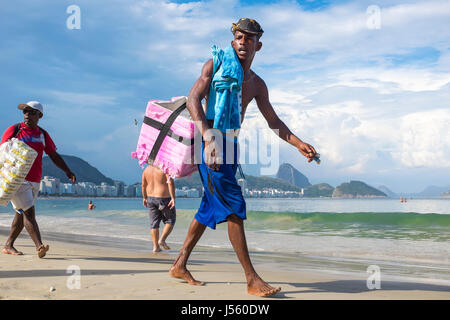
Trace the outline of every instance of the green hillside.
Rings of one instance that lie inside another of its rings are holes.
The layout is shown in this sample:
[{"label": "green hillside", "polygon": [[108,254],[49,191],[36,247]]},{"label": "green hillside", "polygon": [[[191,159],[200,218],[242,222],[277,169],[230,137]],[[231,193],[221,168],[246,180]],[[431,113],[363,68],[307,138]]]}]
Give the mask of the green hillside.
[{"label": "green hillside", "polygon": [[[110,185],[114,184],[113,180],[103,175],[99,170],[80,158],[73,156],[65,155],[61,155],[64,160],[73,173],[76,175],[77,181],[82,182],[90,182],[94,183],[98,185],[104,182]],[[43,176],[49,176],[57,178],[64,183],[68,183],[69,181],[65,173],[54,164],[48,156],[44,156],[42,162]]]},{"label": "green hillside", "polygon": [[316,184],[305,188],[304,192],[304,196],[307,197],[331,197],[333,193],[334,189],[332,186],[326,183],[322,183],[320,184]]},{"label": "green hillside", "polygon": [[353,198],[376,197],[387,197],[386,194],[360,181],[351,181],[348,183],[343,183],[334,189],[332,197],[347,198]]}]

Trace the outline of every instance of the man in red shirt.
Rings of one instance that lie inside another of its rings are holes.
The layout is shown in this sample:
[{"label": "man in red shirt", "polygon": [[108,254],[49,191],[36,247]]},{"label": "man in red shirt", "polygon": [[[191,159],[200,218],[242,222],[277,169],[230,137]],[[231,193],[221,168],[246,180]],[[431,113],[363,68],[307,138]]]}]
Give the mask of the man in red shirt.
[{"label": "man in red shirt", "polygon": [[38,122],[43,116],[43,107],[38,101],[31,101],[25,104],[19,104],[18,109],[23,110],[24,117],[24,121],[19,124],[10,126],[3,134],[0,144],[1,144],[14,137],[25,143],[35,150],[38,154],[30,170],[23,183],[19,188],[11,200],[12,205],[16,212],[12,224],[11,231],[2,252],[6,254],[19,255],[24,254],[13,247],[16,239],[25,227],[35,244],[39,258],[44,257],[50,246],[43,245],[38,225],[35,218],[35,204],[39,190],[42,173],[42,158],[44,150],[57,167],[64,171],[73,184],[76,182],[76,178],[60,155],[56,151],[56,147],[49,134],[38,126]]}]

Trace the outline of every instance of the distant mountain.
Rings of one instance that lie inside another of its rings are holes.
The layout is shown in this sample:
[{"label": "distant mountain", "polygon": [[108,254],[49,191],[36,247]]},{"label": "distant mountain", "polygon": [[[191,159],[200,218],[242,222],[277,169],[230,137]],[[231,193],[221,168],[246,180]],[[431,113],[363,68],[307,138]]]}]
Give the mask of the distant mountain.
[{"label": "distant mountain", "polygon": [[287,163],[283,163],[279,168],[277,173],[276,178],[287,181],[287,182],[300,188],[303,188],[311,186],[311,184],[306,176],[304,176],[301,172],[294,168],[291,164]]},{"label": "distant mountain", "polygon": [[294,191],[301,192],[301,188],[297,186],[291,184],[281,179],[268,177],[264,176],[254,177],[256,176],[250,176],[246,175],[247,184],[247,188],[250,190],[254,189],[258,190],[262,190],[265,188],[269,188],[276,189],[284,191]]},{"label": "distant mountain", "polygon": [[[104,182],[110,185],[114,185],[114,181],[102,174],[99,170],[92,166],[88,163],[80,158],[73,156],[65,155],[61,155],[64,160],[73,173],[75,174],[78,182],[90,182],[94,183],[98,185]],[[70,182],[64,172],[55,165],[47,155],[42,160],[43,176],[51,176],[60,179],[60,181],[64,183]]]},{"label": "distant mountain", "polygon": [[428,187],[423,190],[423,191],[417,194],[416,195],[416,196],[421,197],[437,197],[446,192],[450,190],[450,186],[443,187],[435,186],[428,186]]},{"label": "distant mountain", "polygon": [[333,193],[334,189],[332,186],[326,183],[322,183],[320,184],[316,184],[308,187],[304,189],[304,196],[307,197],[331,197]]},{"label": "distant mountain", "polygon": [[334,189],[332,196],[334,198],[368,198],[387,197],[387,195],[379,190],[368,185],[363,182],[359,181],[350,181],[350,183],[343,183]]},{"label": "distant mountain", "polygon": [[400,196],[396,193],[395,193],[385,186],[379,186],[377,189],[381,191],[386,194],[389,198],[397,198]]}]

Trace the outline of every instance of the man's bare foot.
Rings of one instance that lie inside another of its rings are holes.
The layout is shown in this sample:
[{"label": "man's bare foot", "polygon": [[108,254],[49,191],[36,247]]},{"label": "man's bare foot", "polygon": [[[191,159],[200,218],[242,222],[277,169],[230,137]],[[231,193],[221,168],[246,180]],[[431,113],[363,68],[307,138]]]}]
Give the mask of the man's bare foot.
[{"label": "man's bare foot", "polygon": [[13,247],[5,247],[2,249],[2,253],[6,254],[17,255],[23,255],[23,253],[17,250]]},{"label": "man's bare foot", "polygon": [[37,250],[38,256],[39,258],[43,258],[46,254],[46,253],[49,249],[49,245],[41,245]]},{"label": "man's bare foot", "polygon": [[173,266],[172,267],[169,271],[169,275],[175,278],[178,278],[186,281],[188,284],[200,286],[204,285],[204,282],[198,281],[194,279],[189,271],[185,268],[180,268]]},{"label": "man's bare foot", "polygon": [[166,243],[165,241],[160,241],[159,244],[161,246],[166,250],[170,250],[170,248]]},{"label": "man's bare foot", "polygon": [[158,246],[153,248],[153,253],[156,253],[161,251],[161,248]]},{"label": "man's bare foot", "polygon": [[248,286],[247,284],[248,292],[248,293],[254,295],[262,297],[266,297],[278,293],[281,289],[280,287],[276,288],[275,288],[271,286],[260,278],[261,277],[257,277],[254,279],[249,281]]}]

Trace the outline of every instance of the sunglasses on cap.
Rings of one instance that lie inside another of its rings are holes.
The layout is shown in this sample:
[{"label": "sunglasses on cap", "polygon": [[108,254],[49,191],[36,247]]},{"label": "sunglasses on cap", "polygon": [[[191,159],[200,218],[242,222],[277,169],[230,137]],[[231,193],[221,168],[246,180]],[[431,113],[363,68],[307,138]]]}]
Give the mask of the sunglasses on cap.
[{"label": "sunglasses on cap", "polygon": [[40,111],[35,109],[24,109],[23,112],[23,114],[27,114],[28,113],[32,115],[36,115],[40,113]]}]

